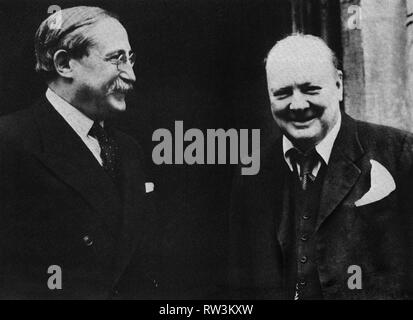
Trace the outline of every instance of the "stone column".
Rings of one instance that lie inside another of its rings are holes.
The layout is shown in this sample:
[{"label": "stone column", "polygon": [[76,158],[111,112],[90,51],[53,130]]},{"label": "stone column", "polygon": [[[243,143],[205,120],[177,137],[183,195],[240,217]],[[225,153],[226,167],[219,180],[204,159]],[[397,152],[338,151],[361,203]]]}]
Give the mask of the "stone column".
[{"label": "stone column", "polygon": [[342,66],[344,74],[344,108],[346,112],[358,119],[364,119],[365,97],[364,66],[364,62],[363,49],[361,37],[362,18],[361,13],[360,0],[341,0],[341,15],[342,37],[342,43],[343,53]]},{"label": "stone column", "polygon": [[[406,87],[406,103],[411,113],[413,109],[413,0],[406,0],[406,39],[406,69],[407,73],[406,78],[407,78]],[[410,117],[411,122],[413,117]],[[411,123],[411,130],[413,126]]]},{"label": "stone column", "polygon": [[405,25],[406,9],[406,4],[405,0],[361,0],[361,4],[363,17],[362,24],[362,41],[364,50],[366,94],[366,105],[365,116],[367,120],[392,126],[410,130],[413,128],[412,119],[412,109],[409,108],[406,102],[406,78],[407,74],[406,61],[406,29]]},{"label": "stone column", "polygon": [[[343,29],[344,70],[346,77],[346,103],[345,108],[349,114],[359,119],[377,123],[384,124],[403,129],[413,131],[413,108],[412,99],[407,97],[413,92],[410,80],[411,74],[409,70],[413,70],[413,49],[409,49],[411,41],[406,32],[406,0],[361,0],[359,1],[342,1],[342,14],[349,18],[345,5],[359,5],[361,9],[361,19],[359,28],[352,29],[347,27],[345,19],[342,19]],[[349,59],[353,54],[359,61],[353,61]],[[361,65],[355,65],[361,61]]]}]

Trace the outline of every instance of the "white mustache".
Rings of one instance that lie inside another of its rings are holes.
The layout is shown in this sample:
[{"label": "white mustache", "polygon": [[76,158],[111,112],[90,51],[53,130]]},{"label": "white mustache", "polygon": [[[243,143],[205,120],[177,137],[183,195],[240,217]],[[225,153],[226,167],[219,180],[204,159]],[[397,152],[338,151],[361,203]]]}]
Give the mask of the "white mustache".
[{"label": "white mustache", "polygon": [[108,89],[108,95],[116,92],[117,93],[127,93],[133,89],[133,85],[125,82],[120,79],[115,80]]}]

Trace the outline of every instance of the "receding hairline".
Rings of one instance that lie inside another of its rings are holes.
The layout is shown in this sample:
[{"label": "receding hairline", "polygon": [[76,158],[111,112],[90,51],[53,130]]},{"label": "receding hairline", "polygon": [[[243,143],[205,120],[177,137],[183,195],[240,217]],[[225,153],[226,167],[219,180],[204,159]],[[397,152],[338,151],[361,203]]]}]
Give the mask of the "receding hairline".
[{"label": "receding hairline", "polygon": [[308,49],[309,54],[312,50],[317,53],[319,57],[323,57],[327,59],[331,64],[334,70],[339,70],[338,62],[337,58],[333,50],[320,38],[312,35],[300,34],[294,34],[284,38],[276,43],[270,50],[267,55],[264,61],[266,70],[270,62],[277,59],[281,60],[280,57],[283,57],[283,60],[288,58],[290,54],[294,54],[297,49]]},{"label": "receding hairline", "polygon": [[93,23],[93,24],[79,28],[73,32],[73,34],[77,33],[89,38],[92,41],[91,46],[93,46],[97,44],[95,42],[96,38],[96,34],[100,32],[106,33],[107,30],[102,31],[101,26],[101,24],[106,23],[108,22],[106,21],[111,21],[115,24],[120,26],[125,32],[127,34],[126,28],[124,26],[116,17],[113,17],[108,15],[104,15]]}]

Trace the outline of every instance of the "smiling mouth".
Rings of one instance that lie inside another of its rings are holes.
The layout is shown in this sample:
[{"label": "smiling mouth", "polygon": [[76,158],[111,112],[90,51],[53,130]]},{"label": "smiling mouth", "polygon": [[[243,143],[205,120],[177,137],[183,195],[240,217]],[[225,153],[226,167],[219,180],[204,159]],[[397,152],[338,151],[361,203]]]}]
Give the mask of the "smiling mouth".
[{"label": "smiling mouth", "polygon": [[317,118],[318,117],[314,117],[310,118],[297,120],[293,120],[291,121],[295,127],[307,127],[313,123]]}]

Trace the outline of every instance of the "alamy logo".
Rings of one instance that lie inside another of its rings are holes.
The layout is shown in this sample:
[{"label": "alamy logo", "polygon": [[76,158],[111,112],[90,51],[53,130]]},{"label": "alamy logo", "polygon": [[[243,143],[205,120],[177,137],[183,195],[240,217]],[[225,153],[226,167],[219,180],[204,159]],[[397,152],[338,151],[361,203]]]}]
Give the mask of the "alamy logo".
[{"label": "alamy logo", "polygon": [[356,290],[354,289],[361,290],[362,288],[362,271],[360,266],[356,265],[350,265],[348,268],[347,273],[352,275],[348,278],[347,284],[349,289],[352,290]]},{"label": "alamy logo", "polygon": [[[155,146],[152,153],[153,162],[158,165],[165,164],[187,164],[191,165],[196,164],[236,164],[241,163],[243,166],[241,170],[241,175],[255,175],[259,172],[260,166],[260,129],[251,129],[251,142],[249,138],[249,129],[240,129],[239,132],[235,129],[206,129],[206,137],[200,129],[193,128],[189,129],[184,132],[183,121],[175,121],[174,135],[167,129],[163,128],[153,131],[152,140],[161,142]],[[191,142],[184,147],[185,142]],[[226,147],[229,141],[229,149]],[[248,150],[251,143],[251,151]],[[227,158],[229,154],[229,163]]]},{"label": "alamy logo", "polygon": [[57,5],[52,5],[48,7],[48,14],[53,14],[52,19],[48,21],[49,27],[50,29],[55,30],[60,29],[62,25],[62,18],[61,7]]},{"label": "alamy logo", "polygon": [[348,29],[353,30],[357,29],[361,29],[362,10],[360,6],[356,5],[352,5],[348,7],[348,13],[351,14],[349,18],[348,17],[347,25]]},{"label": "alamy logo", "polygon": [[47,273],[52,275],[48,278],[47,285],[50,290],[61,290],[62,288],[62,270],[60,266],[56,265],[52,265],[48,267]]}]

